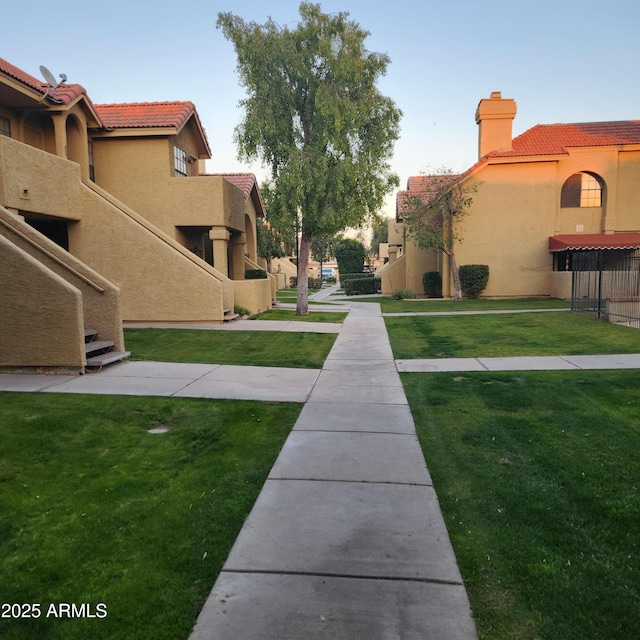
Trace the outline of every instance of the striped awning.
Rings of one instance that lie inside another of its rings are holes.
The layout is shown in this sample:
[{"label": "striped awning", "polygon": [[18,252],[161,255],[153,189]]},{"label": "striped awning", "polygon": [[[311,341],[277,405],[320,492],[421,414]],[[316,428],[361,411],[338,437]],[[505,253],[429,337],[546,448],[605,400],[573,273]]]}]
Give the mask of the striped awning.
[{"label": "striped awning", "polygon": [[573,250],[624,249],[635,249],[640,248],[640,232],[624,232],[626,233],[603,234],[581,234],[561,235],[549,237],[549,251],[553,252]]}]

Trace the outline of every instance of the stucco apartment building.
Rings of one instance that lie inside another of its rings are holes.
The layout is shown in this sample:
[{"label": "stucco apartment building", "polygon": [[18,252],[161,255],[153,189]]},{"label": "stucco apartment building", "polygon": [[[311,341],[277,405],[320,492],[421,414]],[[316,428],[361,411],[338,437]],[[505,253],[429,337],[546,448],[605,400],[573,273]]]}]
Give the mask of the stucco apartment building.
[{"label": "stucco apartment building", "polygon": [[[491,273],[483,297],[524,297],[533,296],[570,297],[572,258],[575,251],[604,249],[624,256],[640,248],[640,121],[537,125],[513,139],[512,128],[517,103],[495,91],[490,98],[481,100],[475,115],[479,130],[479,161],[456,179],[467,184],[478,184],[472,204],[459,229],[462,241],[454,246],[457,264],[486,264]],[[453,290],[447,256],[419,249],[404,237],[402,218],[406,192],[428,194],[428,176],[409,177],[407,190],[398,194],[396,220],[389,223],[389,262],[381,271],[383,294],[405,286],[422,294],[422,274],[427,271],[441,271],[444,297],[453,296]]]},{"label": "stucco apartment building", "polygon": [[45,83],[0,58],[0,323],[0,369],[63,369],[83,372],[88,362],[85,335],[114,343],[112,351],[124,351],[122,322],[176,321],[222,323],[237,305],[256,313],[271,307],[274,291],[273,279],[245,281],[245,270],[259,268],[256,250],[256,226],[266,212],[253,174],[203,175],[201,170],[212,153],[195,107],[192,102],[93,104],[82,85]]}]

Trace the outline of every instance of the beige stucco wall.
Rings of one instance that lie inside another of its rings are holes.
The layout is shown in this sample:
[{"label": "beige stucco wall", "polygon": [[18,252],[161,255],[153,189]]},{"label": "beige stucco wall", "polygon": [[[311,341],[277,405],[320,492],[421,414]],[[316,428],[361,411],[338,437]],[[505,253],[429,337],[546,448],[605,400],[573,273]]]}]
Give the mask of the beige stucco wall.
[{"label": "beige stucco wall", "polygon": [[[52,273],[66,281],[76,290],[80,292],[82,303],[82,316],[84,328],[96,330],[101,340],[111,340],[114,344],[114,349],[118,351],[124,350],[120,292],[116,286],[34,229],[20,218],[11,214],[0,206],[0,235],[41,264],[46,274]],[[19,320],[28,327],[33,319],[28,314]],[[27,299],[33,294],[25,284],[24,291]],[[0,281],[5,285],[8,277],[6,274],[0,274]],[[20,308],[17,298],[15,312]],[[45,277],[40,273],[39,278]]]},{"label": "beige stucco wall", "polygon": [[0,136],[0,204],[6,207],[33,213],[41,213],[69,219],[78,219],[80,214],[78,208],[78,199],[80,180],[80,169],[79,165],[4,136]]},{"label": "beige stucco wall", "polygon": [[[567,155],[517,162],[491,161],[467,179],[466,184],[478,183],[478,191],[474,194],[472,207],[457,228],[462,241],[454,246],[458,266],[469,264],[488,264],[490,269],[489,283],[483,293],[485,297],[539,296],[570,297],[570,287],[567,278],[553,272],[553,258],[548,249],[548,238],[555,235],[583,233],[610,233],[640,229],[640,193],[637,186],[640,175],[640,152],[620,152],[615,149],[571,149]],[[603,207],[561,208],[560,203],[561,186],[572,174],[591,171],[601,177],[605,184]],[[427,261],[407,245],[407,287],[413,281],[417,282],[419,273],[427,269]],[[450,296],[453,292],[447,259],[442,259],[443,295]]]},{"label": "beige stucco wall", "polygon": [[223,322],[223,309],[233,307],[233,292],[230,281],[140,216],[94,185],[83,185],[80,192],[80,203],[84,214],[81,222],[70,231],[70,251],[121,288],[123,316],[124,320],[149,321]]},{"label": "beige stucco wall", "polygon": [[2,326],[0,333],[0,369],[47,368],[81,371],[85,364],[82,295],[79,290],[46,267],[40,262],[4,237],[0,235],[0,322]]},{"label": "beige stucco wall", "polygon": [[270,279],[259,279],[257,280],[236,280],[232,281],[235,299],[235,305],[242,307],[248,310],[253,314],[262,312],[271,308],[272,304],[272,288]]},{"label": "beige stucco wall", "polygon": [[165,138],[133,139],[113,139],[99,139],[94,142],[94,154],[96,166],[96,183],[170,236],[175,238],[177,226],[218,226],[244,232],[245,201],[242,191],[220,176],[173,177],[173,141]]}]

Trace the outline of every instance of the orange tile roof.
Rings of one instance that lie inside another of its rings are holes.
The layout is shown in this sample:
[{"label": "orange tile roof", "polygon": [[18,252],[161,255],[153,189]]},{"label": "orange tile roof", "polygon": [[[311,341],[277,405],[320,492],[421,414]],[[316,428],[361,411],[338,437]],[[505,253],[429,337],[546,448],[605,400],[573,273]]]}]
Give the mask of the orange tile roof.
[{"label": "orange tile roof", "polygon": [[69,104],[82,95],[86,96],[86,89],[82,86],[78,84],[73,84],[61,83],[57,88],[49,88],[46,82],[41,81],[11,64],[0,57],[0,72],[4,73],[25,85],[48,97],[53,102],[64,104]]},{"label": "orange tile roof", "polygon": [[413,176],[408,178],[407,186],[407,190],[398,192],[396,199],[396,218],[398,221],[402,219],[402,215],[406,210],[408,200],[410,196],[418,195],[425,204],[431,200],[445,184],[452,184],[460,178],[460,175],[454,174],[438,174],[436,175],[429,175]]},{"label": "orange tile roof", "polygon": [[175,101],[173,102],[152,102],[117,104],[106,104],[94,105],[97,112],[105,128],[109,129],[132,128],[154,128],[173,127],[177,129],[181,129],[195,111],[195,105],[189,101]]},{"label": "orange tile roof", "polygon": [[567,149],[581,147],[606,146],[614,146],[640,144],[640,120],[638,121],[622,121],[564,124],[538,125],[530,129],[514,139],[512,151],[496,151],[486,154],[491,157],[535,156],[568,154]]},{"label": "orange tile roof", "polygon": [[249,197],[254,186],[257,186],[257,181],[256,176],[252,173],[224,173],[220,174],[208,174],[211,175],[216,175],[222,177],[237,187],[243,192],[245,199]]}]

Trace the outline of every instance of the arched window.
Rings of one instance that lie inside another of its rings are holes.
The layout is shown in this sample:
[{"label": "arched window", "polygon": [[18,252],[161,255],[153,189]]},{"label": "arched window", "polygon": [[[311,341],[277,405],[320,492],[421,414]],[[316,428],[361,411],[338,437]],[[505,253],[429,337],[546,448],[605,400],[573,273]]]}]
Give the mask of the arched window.
[{"label": "arched window", "polygon": [[603,180],[594,174],[584,173],[575,173],[567,179],[563,185],[561,193],[561,207],[602,207]]}]

